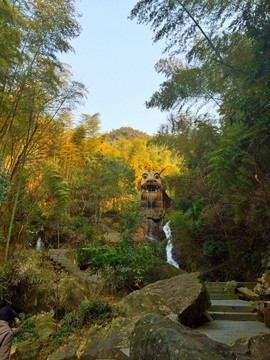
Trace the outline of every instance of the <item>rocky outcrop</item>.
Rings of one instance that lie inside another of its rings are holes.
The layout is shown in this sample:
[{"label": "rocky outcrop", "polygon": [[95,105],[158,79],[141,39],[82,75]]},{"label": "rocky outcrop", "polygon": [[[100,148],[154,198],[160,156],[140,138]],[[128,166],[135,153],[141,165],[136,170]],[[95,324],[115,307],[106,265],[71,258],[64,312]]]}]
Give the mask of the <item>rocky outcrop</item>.
[{"label": "rocky outcrop", "polygon": [[269,360],[270,358],[270,334],[259,334],[259,335],[252,337],[250,337],[242,338],[238,340],[232,345],[232,349],[240,356],[247,356],[248,359],[257,360]]},{"label": "rocky outcrop", "polygon": [[58,350],[51,355],[49,356],[47,360],[76,360],[78,359],[77,355],[76,355],[79,348],[77,340],[73,340],[66,344],[58,349]]},{"label": "rocky outcrop", "polygon": [[[24,332],[23,336],[25,340],[19,343],[16,347],[16,349],[12,359],[17,360],[36,360],[44,344],[48,343],[52,335],[57,331],[56,322],[53,317],[53,312],[48,313],[42,313],[28,318],[28,324],[29,332]],[[16,335],[20,335],[20,329]]]},{"label": "rocky outcrop", "polygon": [[135,291],[121,300],[119,304],[120,310],[124,312],[126,317],[131,317],[148,313],[154,313],[164,315],[172,313],[176,314],[182,324],[189,326],[195,325],[210,305],[209,297],[204,284],[203,284],[199,273],[187,273],[165,280],[161,280],[147,286],[141,290]]},{"label": "rocky outcrop", "polygon": [[261,334],[257,336],[237,340],[231,347],[212,340],[205,335],[172,321],[167,317],[155,314],[148,314],[137,322],[131,337],[131,348],[130,359],[135,360],[208,360],[270,360],[270,334]]},{"label": "rocky outcrop", "polygon": [[259,301],[260,299],[260,297],[253,291],[252,290],[245,287],[239,287],[238,289],[237,287],[237,292],[240,299],[250,301]]},{"label": "rocky outcrop", "polygon": [[270,270],[267,271],[267,272],[263,274],[261,278],[259,278],[257,283],[255,287],[254,288],[254,292],[258,294],[262,300],[270,300]]},{"label": "rocky outcrop", "polygon": [[235,293],[237,289],[238,285],[238,282],[234,281],[236,280],[232,280],[227,282],[225,287],[224,290],[226,292]]},{"label": "rocky outcrop", "polygon": [[79,359],[82,360],[110,359],[118,359],[120,354],[120,349],[125,348],[129,348],[131,334],[139,317],[131,319],[120,318],[115,320],[104,328],[94,329],[96,328],[91,329],[88,333],[85,334],[86,342],[84,346],[80,350],[80,355]]},{"label": "rocky outcrop", "polygon": [[148,284],[161,280],[169,279],[175,276],[181,275],[182,274],[186,274],[186,272],[177,268],[174,266],[166,262],[167,263],[163,262],[160,266],[152,266],[147,269],[143,274],[144,281]]},{"label": "rocky outcrop", "polygon": [[210,339],[205,335],[190,329],[180,324],[178,324],[163,316],[155,314],[147,314],[146,316],[139,320],[134,329],[131,339],[131,351],[130,358],[133,360],[188,360],[236,360],[236,358],[229,346],[216,342]]},{"label": "rocky outcrop", "polygon": [[129,348],[130,344],[130,337],[133,330],[138,319],[138,318],[130,319],[119,318],[114,320],[105,327],[97,326],[92,327],[83,334],[83,338],[80,339],[81,346],[79,348],[78,342],[74,339],[67,344],[61,347],[50,356],[47,360],[78,360],[76,359],[85,360],[108,359],[119,359],[122,354],[121,349]]}]

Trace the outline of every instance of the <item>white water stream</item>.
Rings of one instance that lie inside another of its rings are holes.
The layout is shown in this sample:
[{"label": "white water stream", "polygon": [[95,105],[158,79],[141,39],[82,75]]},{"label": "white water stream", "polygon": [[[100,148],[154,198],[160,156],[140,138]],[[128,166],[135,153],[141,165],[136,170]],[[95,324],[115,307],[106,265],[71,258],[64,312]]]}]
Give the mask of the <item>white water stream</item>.
[{"label": "white water stream", "polygon": [[44,250],[44,243],[42,241],[41,236],[38,236],[37,244],[36,245],[36,249],[41,251]]},{"label": "white water stream", "polygon": [[171,236],[170,221],[169,221],[164,225],[163,230],[164,232],[168,241],[167,243],[166,250],[167,262],[172,265],[178,268],[179,268],[179,266],[175,260],[173,259],[172,254],[173,245],[171,240]]}]

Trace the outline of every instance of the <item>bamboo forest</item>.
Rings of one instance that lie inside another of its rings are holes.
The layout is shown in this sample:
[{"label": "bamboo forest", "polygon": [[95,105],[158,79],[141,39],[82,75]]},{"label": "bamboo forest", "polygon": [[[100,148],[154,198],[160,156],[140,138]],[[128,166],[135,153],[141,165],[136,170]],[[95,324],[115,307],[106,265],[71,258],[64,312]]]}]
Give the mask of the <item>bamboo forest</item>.
[{"label": "bamboo forest", "polygon": [[[0,360],[86,360],[105,359],[160,360],[269,360],[270,348],[270,17],[270,2],[266,0],[134,0],[125,16],[134,26],[151,33],[154,44],[164,44],[162,58],[156,59],[155,72],[163,79],[150,97],[144,99],[146,108],[168,114],[152,135],[127,122],[124,126],[111,122],[111,131],[103,131],[102,112],[75,112],[91,95],[85,84],[74,77],[71,66],[63,61],[63,55],[74,51],[72,43],[82,32],[81,17],[78,0],[0,0],[0,336]],[[102,1],[109,12],[114,2]],[[119,7],[125,0],[116,0]]]}]

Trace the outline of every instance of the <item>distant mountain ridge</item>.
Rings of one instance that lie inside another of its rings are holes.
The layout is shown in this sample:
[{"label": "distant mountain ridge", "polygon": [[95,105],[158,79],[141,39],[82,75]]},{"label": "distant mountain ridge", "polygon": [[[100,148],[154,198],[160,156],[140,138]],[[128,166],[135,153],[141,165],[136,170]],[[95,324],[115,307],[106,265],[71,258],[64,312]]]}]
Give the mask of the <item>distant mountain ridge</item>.
[{"label": "distant mountain ridge", "polygon": [[115,141],[122,137],[128,140],[136,138],[139,138],[147,141],[150,135],[138,130],[136,130],[130,127],[121,127],[121,128],[114,130],[108,133],[108,136],[107,141]]}]

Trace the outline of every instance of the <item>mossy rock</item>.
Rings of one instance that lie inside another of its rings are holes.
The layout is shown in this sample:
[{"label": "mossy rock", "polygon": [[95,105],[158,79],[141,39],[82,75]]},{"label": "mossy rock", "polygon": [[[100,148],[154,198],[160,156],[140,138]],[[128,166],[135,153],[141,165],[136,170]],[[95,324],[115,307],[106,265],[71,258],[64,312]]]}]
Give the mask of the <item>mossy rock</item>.
[{"label": "mossy rock", "polygon": [[15,353],[12,358],[15,360],[25,360],[23,359],[32,360],[38,360],[38,358],[42,345],[42,343],[35,338],[30,337],[30,338],[17,345]]},{"label": "mossy rock", "polygon": [[[39,359],[39,355],[45,343],[49,343],[51,336],[57,331],[56,322],[53,318],[53,313],[52,312],[48,313],[42,313],[31,317],[25,320],[33,326],[31,333],[24,333],[24,338],[27,338],[16,346],[14,357],[15,360],[21,360],[26,359],[30,360]],[[22,326],[22,332],[23,330],[23,324]]]},{"label": "mossy rock", "polygon": [[166,262],[165,262],[158,266],[152,266],[147,269],[143,274],[144,280],[145,283],[150,284],[160,280],[170,279],[171,278],[178,275],[185,274],[185,271],[181,270],[170,264]]},{"label": "mossy rock", "polygon": [[205,335],[190,329],[163,316],[156,314],[148,314],[138,321],[131,336],[131,351],[130,358],[133,360],[168,360],[166,359],[175,360],[210,360],[236,360],[236,357],[232,353],[230,347],[224,344],[219,343],[212,340]]},{"label": "mossy rock", "polygon": [[210,306],[210,299],[199,273],[184,273],[184,274],[173,277],[169,279],[157,281],[145,287],[141,290],[135,291],[122,299],[118,305],[120,310],[129,318],[148,313],[155,313],[163,315],[167,315],[173,313],[177,315],[181,323],[182,323],[188,326],[196,325],[202,317],[204,313]]},{"label": "mossy rock", "polygon": [[77,360],[77,358],[76,354],[78,350],[79,346],[78,347],[78,342],[77,340],[73,340],[69,342],[69,343],[62,346],[58,349],[52,354],[48,357],[48,360]]}]

